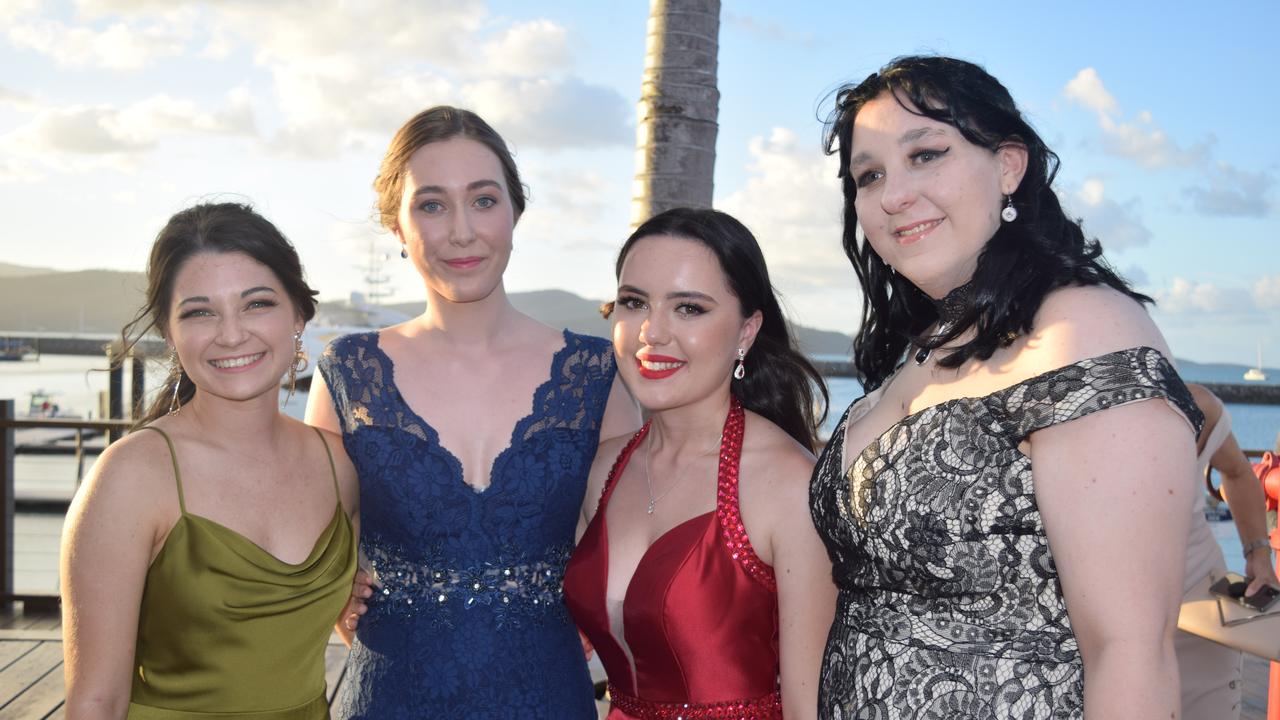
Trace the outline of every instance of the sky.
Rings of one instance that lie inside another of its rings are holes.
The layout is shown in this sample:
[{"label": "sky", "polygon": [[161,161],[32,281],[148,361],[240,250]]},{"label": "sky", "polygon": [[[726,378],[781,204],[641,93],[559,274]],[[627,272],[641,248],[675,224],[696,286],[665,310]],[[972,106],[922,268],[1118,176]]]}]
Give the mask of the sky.
[{"label": "sky", "polygon": [[[373,218],[372,180],[392,132],[416,111],[442,102],[476,109],[508,139],[531,194],[505,280],[508,291],[560,288],[594,300],[613,295],[613,259],[628,230],[648,2],[597,0],[217,0],[0,0],[0,262],[51,268],[143,270],[153,237],[171,213],[203,200],[248,200],[292,239],[323,299],[339,299],[366,288],[364,266],[378,256],[396,303],[425,297],[420,280]],[[861,316],[856,279],[840,247],[840,194],[833,160],[822,153],[822,124],[836,87],[860,80],[897,55],[938,52],[978,62],[1003,82],[1062,163],[1056,190],[1125,277],[1159,301],[1152,313],[1179,358],[1252,364],[1259,347],[1270,365],[1280,364],[1280,308],[1280,149],[1274,125],[1280,114],[1280,52],[1274,39],[1280,3],[1232,2],[1229,11],[1202,3],[887,2],[724,0],[719,40],[719,129],[714,204],[744,221],[758,237],[793,321],[852,334]]]}]

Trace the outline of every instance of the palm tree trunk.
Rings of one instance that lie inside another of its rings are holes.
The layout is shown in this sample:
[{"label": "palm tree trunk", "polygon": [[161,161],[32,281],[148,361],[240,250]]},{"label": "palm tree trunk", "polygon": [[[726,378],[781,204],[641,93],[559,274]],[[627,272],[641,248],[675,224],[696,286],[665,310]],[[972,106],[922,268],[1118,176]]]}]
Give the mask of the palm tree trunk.
[{"label": "palm tree trunk", "polygon": [[632,204],[632,229],[656,213],[678,206],[711,208],[718,108],[717,65],[720,0],[651,0],[644,73],[638,112],[637,143],[637,167]]}]

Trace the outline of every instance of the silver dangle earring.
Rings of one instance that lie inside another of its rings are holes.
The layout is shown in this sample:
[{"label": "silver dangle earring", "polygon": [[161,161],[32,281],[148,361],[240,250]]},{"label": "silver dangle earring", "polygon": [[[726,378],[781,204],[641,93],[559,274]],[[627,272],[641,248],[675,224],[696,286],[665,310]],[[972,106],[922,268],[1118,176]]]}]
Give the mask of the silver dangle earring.
[{"label": "silver dangle earring", "polygon": [[168,410],[168,415],[175,415],[180,411],[181,407],[179,400],[179,392],[182,375],[182,369],[178,355],[175,348],[171,348],[169,356],[170,368],[170,374],[173,378],[173,388],[171,396],[171,401]]},{"label": "silver dangle earring", "polygon": [[738,348],[737,353],[738,357],[736,366],[732,374],[734,379],[741,380],[746,376],[745,363],[745,357],[746,351],[742,348]]},{"label": "silver dangle earring", "polygon": [[1000,214],[1003,221],[1011,223],[1018,217],[1018,211],[1014,206],[1010,195],[1006,195],[1006,204]]},{"label": "silver dangle earring", "polygon": [[400,257],[403,259],[407,259],[408,257],[407,249],[402,245],[402,247],[400,251]]},{"label": "silver dangle earring", "polygon": [[292,363],[289,369],[289,382],[287,395],[281,405],[282,409],[295,394],[297,376],[299,372],[305,370],[308,365],[308,360],[303,349],[301,330],[294,333],[295,347],[295,355]]}]

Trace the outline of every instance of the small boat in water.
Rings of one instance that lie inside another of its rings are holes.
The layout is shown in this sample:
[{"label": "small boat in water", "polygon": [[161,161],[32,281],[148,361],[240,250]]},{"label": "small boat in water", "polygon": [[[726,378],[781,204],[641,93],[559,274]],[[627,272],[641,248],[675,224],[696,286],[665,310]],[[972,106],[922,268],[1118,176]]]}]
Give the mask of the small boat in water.
[{"label": "small boat in water", "polygon": [[1262,362],[1261,345],[1259,342],[1258,347],[1257,362],[1256,366],[1247,369],[1243,376],[1244,381],[1260,382],[1264,382],[1268,379],[1262,368]]}]

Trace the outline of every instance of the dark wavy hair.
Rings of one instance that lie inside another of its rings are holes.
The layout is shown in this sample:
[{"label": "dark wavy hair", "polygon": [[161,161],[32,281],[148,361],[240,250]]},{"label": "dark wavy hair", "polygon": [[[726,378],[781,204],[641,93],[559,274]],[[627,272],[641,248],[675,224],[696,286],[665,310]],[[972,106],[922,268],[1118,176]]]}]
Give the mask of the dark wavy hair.
[{"label": "dark wavy hair", "polygon": [[[1100,243],[1085,236],[1079,223],[1066,215],[1052,186],[1060,162],[1022,115],[1005,87],[976,63],[940,56],[899,57],[861,82],[840,87],[825,127],[825,152],[837,153],[844,200],[843,245],[861,284],[864,298],[862,324],[854,343],[854,363],[861,382],[869,390],[876,388],[893,372],[911,343],[931,349],[950,342],[973,326],[977,335],[938,360],[943,367],[956,368],[971,358],[989,359],[996,349],[1032,329],[1034,318],[1048,292],[1067,285],[1107,285],[1144,304],[1153,300],[1135,291],[1102,259]],[[907,111],[952,126],[969,142],[993,152],[1009,142],[1024,145],[1029,156],[1025,175],[1011,198],[1018,215],[1014,222],[1002,222],[979,256],[966,306],[948,333],[921,336],[939,317],[933,300],[890,268],[868,243],[855,237],[858,220],[855,205],[857,185],[849,170],[854,119],[865,104],[887,92]]]},{"label": "dark wavy hair", "polygon": [[[292,245],[274,225],[247,205],[236,203],[204,203],[182,210],[171,217],[156,237],[148,264],[145,303],[121,332],[122,351],[115,362],[122,362],[137,341],[153,330],[166,337],[168,331],[173,291],[177,276],[187,261],[201,253],[242,253],[269,268],[279,280],[298,314],[306,321],[310,321],[316,313],[316,292],[306,283],[298,255]],[[160,393],[135,424],[139,428],[168,413],[174,383],[178,383],[178,404],[185,405],[195,395],[196,386],[176,362]]]},{"label": "dark wavy hair", "polygon": [[[744,407],[770,420],[811,451],[819,448],[816,431],[826,414],[828,393],[822,376],[796,347],[772,285],[761,249],[753,234],[740,222],[728,214],[710,209],[675,208],[654,216],[637,228],[625,241],[618,255],[615,274],[619,278],[627,255],[636,242],[648,236],[670,235],[694,241],[709,249],[717,259],[731,290],[738,299],[744,319],[760,310],[762,322],[754,343],[746,356],[748,371],[744,379],[732,380],[730,389]],[[822,399],[820,415],[815,405],[815,391]],[[601,309],[607,317],[612,311],[612,302]]]},{"label": "dark wavy hair", "polygon": [[517,222],[525,209],[527,196],[514,159],[504,139],[477,114],[469,110],[440,104],[422,111],[404,123],[394,135],[385,154],[373,186],[377,196],[377,210],[380,222],[388,230],[395,229],[401,205],[406,167],[413,154],[424,145],[462,137],[484,144],[497,158],[501,166],[514,212],[514,217]]}]

